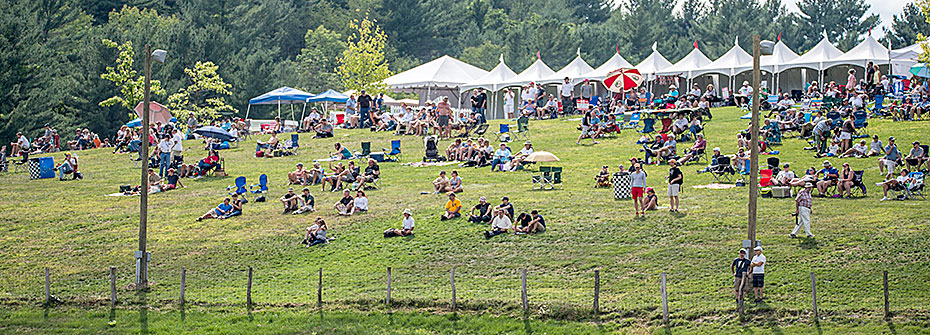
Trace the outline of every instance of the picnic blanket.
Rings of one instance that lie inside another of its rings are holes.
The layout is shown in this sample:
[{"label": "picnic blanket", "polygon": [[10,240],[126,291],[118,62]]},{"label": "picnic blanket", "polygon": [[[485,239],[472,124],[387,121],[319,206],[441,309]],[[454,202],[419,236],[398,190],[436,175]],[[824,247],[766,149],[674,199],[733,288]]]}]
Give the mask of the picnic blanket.
[{"label": "picnic blanket", "polygon": [[699,189],[728,189],[735,188],[738,186],[731,184],[710,183],[712,184],[702,185],[696,185],[692,186],[692,188]]},{"label": "picnic blanket", "polygon": [[117,192],[117,193],[106,194],[105,196],[113,197],[128,196],[133,196],[131,195],[127,195],[121,192]]},{"label": "picnic blanket", "polygon": [[419,167],[440,166],[445,166],[455,164],[460,162],[454,161],[446,161],[444,162],[414,162],[404,163],[400,164],[403,165],[415,167]]}]

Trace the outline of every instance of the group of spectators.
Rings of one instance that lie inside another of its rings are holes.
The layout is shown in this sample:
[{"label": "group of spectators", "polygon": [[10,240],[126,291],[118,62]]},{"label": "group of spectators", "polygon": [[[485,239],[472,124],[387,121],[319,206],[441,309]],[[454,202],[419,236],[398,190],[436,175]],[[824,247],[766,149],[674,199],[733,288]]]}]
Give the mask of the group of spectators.
[{"label": "group of spectators", "polygon": [[[489,229],[484,232],[484,236],[487,240],[494,236],[512,232],[519,235],[540,233],[546,231],[546,220],[537,210],[532,210],[528,213],[523,212],[515,216],[514,204],[506,196],[502,198],[500,204],[492,207],[485,197],[481,196],[477,204],[473,206],[468,214],[468,222],[483,224],[489,224]],[[462,216],[461,211],[463,207],[461,201],[457,199],[455,193],[449,193],[444,212],[440,217],[441,221],[451,220]]]}]

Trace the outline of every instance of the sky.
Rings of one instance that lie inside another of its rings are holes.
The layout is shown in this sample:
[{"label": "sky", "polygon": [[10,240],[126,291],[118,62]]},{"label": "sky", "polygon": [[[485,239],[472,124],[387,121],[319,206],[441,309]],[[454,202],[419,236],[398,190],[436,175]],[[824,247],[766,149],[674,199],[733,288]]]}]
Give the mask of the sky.
[{"label": "sky", "polygon": [[[913,2],[913,0],[865,0],[866,3],[871,5],[870,12],[880,15],[880,23],[877,31],[873,30],[873,35],[877,38],[883,36],[883,32],[882,27],[890,28],[891,22],[892,24],[893,15],[901,13],[905,5],[905,4]],[[798,0],[781,0],[790,11],[798,12],[797,5]]]}]

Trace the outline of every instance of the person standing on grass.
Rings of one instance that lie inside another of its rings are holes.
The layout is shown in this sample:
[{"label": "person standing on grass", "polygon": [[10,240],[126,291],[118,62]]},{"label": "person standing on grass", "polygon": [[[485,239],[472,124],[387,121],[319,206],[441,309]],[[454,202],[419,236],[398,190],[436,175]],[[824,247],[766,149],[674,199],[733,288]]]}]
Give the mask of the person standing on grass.
[{"label": "person standing on grass", "polygon": [[371,97],[367,94],[365,90],[361,90],[357,100],[359,111],[359,128],[365,128],[369,127],[373,124],[370,117],[372,103],[373,101]]},{"label": "person standing on grass", "polygon": [[559,91],[562,103],[563,110],[563,114],[567,115],[574,113],[574,97],[573,90],[574,86],[571,82],[570,77],[565,77],[563,84],[560,85]]},{"label": "person standing on grass", "polygon": [[159,154],[159,176],[164,177],[166,174],[171,162],[171,150],[173,146],[170,135],[165,134],[159,142],[157,147]]},{"label": "person standing on grass", "polygon": [[752,285],[754,289],[755,302],[760,304],[763,300],[764,276],[764,269],[766,261],[766,257],[762,253],[763,250],[761,246],[754,247],[755,256],[751,260]]},{"label": "person standing on grass", "polygon": [[668,185],[667,194],[670,199],[670,212],[678,212],[679,206],[679,194],[683,180],[683,176],[682,171],[678,168],[676,159],[672,159],[668,161],[670,166],[667,181]]},{"label": "person standing on grass", "polygon": [[451,105],[448,100],[448,97],[443,97],[442,101],[437,104],[436,108],[437,120],[439,128],[439,138],[444,139],[450,137],[451,130],[449,126],[450,119],[452,115]]},{"label": "person standing on grass", "polygon": [[740,292],[745,297],[747,282],[743,279],[744,275],[748,275],[750,264],[750,260],[746,256],[746,249],[739,249],[739,255],[731,264],[731,271],[734,275],[734,294],[738,303],[740,298]]},{"label": "person standing on grass", "polygon": [[794,229],[789,235],[792,238],[796,238],[796,234],[802,225],[805,229],[806,235],[809,238],[814,236],[810,230],[810,216],[812,212],[812,198],[811,191],[813,187],[812,183],[809,182],[804,184],[804,189],[800,190],[795,198],[796,208],[794,215],[797,216],[797,223]]},{"label": "person standing on grass", "polygon": [[595,132],[591,130],[592,124],[592,116],[590,111],[587,112],[586,111],[582,119],[581,128],[581,132],[577,141],[575,143],[581,145],[580,141],[585,138],[589,136],[592,140],[594,145],[599,143],[596,140]]},{"label": "person standing on grass", "polygon": [[477,112],[480,116],[480,119],[476,121],[479,124],[487,123],[486,118],[487,102],[488,98],[487,93],[485,93],[483,89],[479,88],[478,91],[478,101],[479,103]]},{"label": "person standing on grass", "polygon": [[640,164],[634,162],[634,172],[630,173],[631,181],[631,195],[634,201],[635,216],[644,215],[645,213],[645,205],[643,201],[647,175]]},{"label": "person standing on grass", "polygon": [[441,221],[457,218],[461,216],[460,212],[462,205],[460,201],[456,198],[455,193],[449,193],[449,199],[445,206],[445,213],[441,217]]}]

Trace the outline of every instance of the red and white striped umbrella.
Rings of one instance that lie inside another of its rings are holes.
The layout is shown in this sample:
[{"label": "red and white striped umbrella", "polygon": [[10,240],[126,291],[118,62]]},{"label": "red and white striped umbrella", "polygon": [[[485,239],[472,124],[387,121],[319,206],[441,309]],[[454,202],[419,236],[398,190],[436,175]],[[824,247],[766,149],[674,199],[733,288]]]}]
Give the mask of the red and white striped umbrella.
[{"label": "red and white striped umbrella", "polygon": [[642,83],[644,78],[637,69],[632,69],[620,68],[609,73],[603,82],[607,89],[614,92],[623,92],[637,87]]}]

